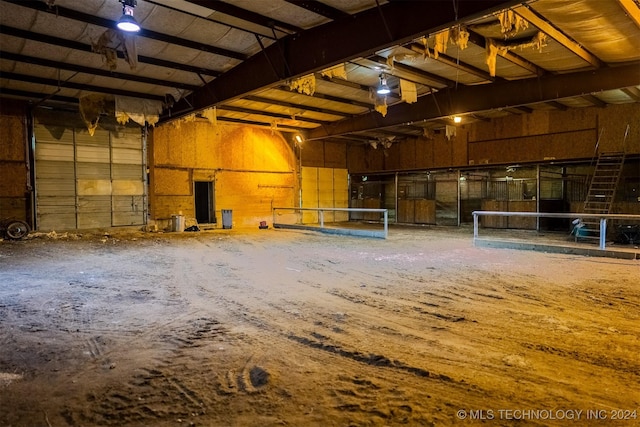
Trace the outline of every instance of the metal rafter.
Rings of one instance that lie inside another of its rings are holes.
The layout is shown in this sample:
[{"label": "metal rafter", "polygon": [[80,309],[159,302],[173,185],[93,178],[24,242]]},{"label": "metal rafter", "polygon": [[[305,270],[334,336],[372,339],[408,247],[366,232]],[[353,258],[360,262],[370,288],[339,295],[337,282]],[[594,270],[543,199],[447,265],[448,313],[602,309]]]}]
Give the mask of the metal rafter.
[{"label": "metal rafter", "polygon": [[[420,69],[415,68],[399,62],[394,62],[394,68],[400,72],[398,73],[393,72],[395,76],[397,73],[399,78],[406,78],[420,84],[420,82],[425,80],[436,84],[437,85],[444,87],[450,86],[451,87],[455,86],[455,81],[446,78]],[[387,66],[387,58],[377,55],[373,55],[366,59],[385,66]],[[407,77],[403,77],[402,73],[406,73]]]},{"label": "metal rafter", "polygon": [[309,118],[304,117],[295,115],[291,115],[279,113],[270,112],[262,110],[256,110],[248,108],[234,106],[228,105],[223,105],[216,108],[219,110],[223,110],[248,114],[266,116],[275,118],[279,118],[291,120],[296,120],[301,122],[305,122],[323,125],[327,125],[331,123],[331,122]]},{"label": "metal rafter", "polygon": [[[35,41],[90,53],[96,54],[90,45],[49,35],[24,30],[4,25],[0,25],[0,34],[10,35],[11,36]],[[171,61],[162,60],[142,55],[137,55],[138,62],[157,66],[216,77],[223,74],[219,71],[204,68],[191,66]],[[124,55],[122,51],[117,51],[117,57],[124,60]]]},{"label": "metal rafter", "polygon": [[[51,13],[63,17],[107,28],[115,28],[117,21],[107,19],[58,6],[49,7],[44,1],[2,0],[24,7],[42,12]],[[136,35],[138,37],[143,37],[210,53],[243,61],[248,57],[245,54],[214,46],[160,33],[142,28]]]},{"label": "metal rafter", "polygon": [[527,5],[512,9],[516,13],[569,50],[595,68],[600,68],[603,64],[596,56],[589,52],[579,44],[565,34],[541,16]]},{"label": "metal rafter", "polygon": [[[343,104],[352,105],[357,106],[362,108],[371,109],[373,108],[373,103],[367,103],[355,100],[349,99],[321,93],[316,92],[310,97],[321,99],[337,102]],[[291,89],[286,86],[279,86],[273,89],[280,90],[291,94]]]},{"label": "metal rafter", "polygon": [[250,95],[242,99],[250,101],[258,102],[266,104],[274,105],[301,110],[311,111],[319,113],[343,117],[356,117],[352,114],[329,109],[316,107],[284,101],[268,98],[257,96]]},{"label": "metal rafter", "polygon": [[279,29],[288,33],[297,33],[303,30],[302,29],[293,25],[253,12],[219,0],[186,0],[189,2],[224,14],[229,15],[242,20],[268,28]]},{"label": "metal rafter", "polygon": [[[498,55],[510,62],[530,72],[535,75],[541,76],[547,73],[547,71],[516,54],[510,51],[503,51],[502,49],[498,49]],[[467,28],[469,35],[469,41],[479,47],[486,49],[486,38]]]},{"label": "metal rafter", "polygon": [[637,102],[640,102],[640,90],[634,87],[628,87],[630,88],[626,88],[622,89],[623,92],[632,99]]},{"label": "metal rafter", "polygon": [[637,1],[631,0],[618,0],[620,4],[630,18],[634,21],[636,25],[640,28],[640,5],[638,5]]},{"label": "metal rafter", "polygon": [[151,78],[101,69],[79,65],[66,63],[28,56],[4,51],[0,51],[0,57],[6,60],[10,60],[38,65],[52,68],[77,72],[122,80],[132,81],[167,87],[172,87],[190,91],[197,90],[200,86],[186,84]]},{"label": "metal rafter", "polygon": [[[355,14],[348,20],[333,21],[281,39],[264,49],[263,54],[255,55],[241,63],[228,72],[210,82],[187,100],[181,100],[173,107],[183,114],[190,110],[199,110],[253,93],[261,89],[274,86],[284,79],[302,76],[360,57],[366,57],[380,50],[399,44],[407,43],[429,32],[450,26],[457,20],[480,16],[515,5],[517,1],[478,0],[471,2],[460,2],[456,12],[449,2],[443,2],[441,7],[436,7],[430,2],[412,2],[390,3]],[[385,30],[380,32],[381,14],[385,17],[392,39]],[[212,4],[217,2],[205,1]]]},{"label": "metal rafter", "polygon": [[287,2],[295,5],[332,20],[336,20],[350,16],[349,14],[340,10],[320,2],[316,0],[284,0]]},{"label": "metal rafter", "polygon": [[418,43],[413,43],[408,47],[413,51],[422,54],[428,53],[431,58],[437,61],[469,74],[474,75],[482,79],[486,82],[501,80],[501,78],[492,76],[486,71],[465,63],[442,53],[438,53],[438,58],[435,58],[435,53],[433,50]]},{"label": "metal rafter", "polygon": [[420,97],[415,104],[399,104],[389,107],[386,118],[377,113],[368,113],[351,120],[346,120],[314,129],[309,132],[308,139],[320,139],[332,136],[381,128],[451,116],[457,114],[490,110],[551,101],[562,98],[580,96],[592,93],[632,86],[640,85],[640,76],[637,71],[640,63],[635,63],[614,68],[604,67],[596,70],[546,76],[520,80],[498,82],[488,85],[476,85],[460,87],[456,90],[442,90],[431,95]]},{"label": "metal rafter", "polygon": [[25,75],[11,72],[1,72],[0,77],[13,80],[46,85],[54,87],[61,87],[70,88],[78,90],[102,93],[146,99],[165,101],[164,96],[155,95],[144,93],[118,89],[114,88],[107,88],[99,86],[76,83],[73,82]]}]

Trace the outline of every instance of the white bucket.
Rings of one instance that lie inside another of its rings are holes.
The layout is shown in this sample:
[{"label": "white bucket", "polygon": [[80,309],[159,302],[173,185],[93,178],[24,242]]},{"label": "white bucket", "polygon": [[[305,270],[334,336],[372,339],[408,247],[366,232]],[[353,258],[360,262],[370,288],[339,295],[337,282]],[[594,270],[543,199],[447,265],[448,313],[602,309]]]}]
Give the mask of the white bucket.
[{"label": "white bucket", "polygon": [[171,230],[174,232],[184,232],[185,226],[185,217],[182,215],[172,215],[172,225]]}]

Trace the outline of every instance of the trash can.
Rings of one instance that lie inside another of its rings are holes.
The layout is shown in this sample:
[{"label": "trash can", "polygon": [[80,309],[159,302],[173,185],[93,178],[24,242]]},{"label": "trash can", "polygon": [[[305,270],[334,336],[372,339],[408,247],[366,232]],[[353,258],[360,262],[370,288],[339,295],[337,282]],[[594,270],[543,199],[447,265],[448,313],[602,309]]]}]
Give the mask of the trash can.
[{"label": "trash can", "polygon": [[222,212],[222,228],[225,229],[231,229],[232,227],[232,210],[227,210],[223,209]]},{"label": "trash can", "polygon": [[182,215],[172,215],[172,221],[171,230],[174,232],[184,232],[185,226],[185,217]]}]

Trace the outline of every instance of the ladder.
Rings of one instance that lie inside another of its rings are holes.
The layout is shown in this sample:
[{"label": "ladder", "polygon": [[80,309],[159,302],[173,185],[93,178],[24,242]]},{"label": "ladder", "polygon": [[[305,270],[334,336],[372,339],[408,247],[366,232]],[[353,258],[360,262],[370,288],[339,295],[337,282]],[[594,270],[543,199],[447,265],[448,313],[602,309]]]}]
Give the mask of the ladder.
[{"label": "ladder", "polygon": [[[625,152],[604,152],[599,155],[590,184],[584,206],[583,213],[596,214],[609,214],[614,200],[616,191],[624,163],[625,157]],[[581,237],[592,238],[599,238],[599,221],[596,219],[584,219]],[[576,233],[576,240],[578,236]]]}]

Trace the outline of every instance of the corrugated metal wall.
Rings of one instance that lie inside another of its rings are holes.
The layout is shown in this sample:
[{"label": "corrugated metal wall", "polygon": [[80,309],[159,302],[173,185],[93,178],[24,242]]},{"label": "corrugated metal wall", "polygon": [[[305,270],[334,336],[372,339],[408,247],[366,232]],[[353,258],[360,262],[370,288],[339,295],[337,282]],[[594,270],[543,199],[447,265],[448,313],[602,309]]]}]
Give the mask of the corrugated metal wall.
[{"label": "corrugated metal wall", "polygon": [[143,140],[139,129],[126,129],[117,133],[98,129],[92,137],[83,129],[66,129],[60,138],[55,137],[44,125],[35,125],[36,193],[37,221],[39,230],[81,229],[145,224],[146,211],[145,174],[143,155]]}]

